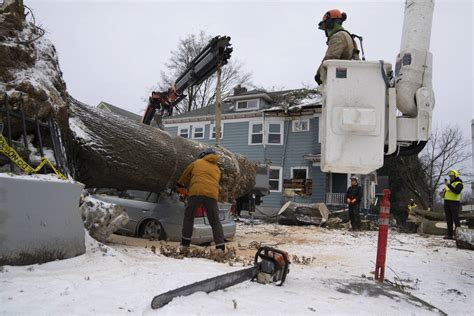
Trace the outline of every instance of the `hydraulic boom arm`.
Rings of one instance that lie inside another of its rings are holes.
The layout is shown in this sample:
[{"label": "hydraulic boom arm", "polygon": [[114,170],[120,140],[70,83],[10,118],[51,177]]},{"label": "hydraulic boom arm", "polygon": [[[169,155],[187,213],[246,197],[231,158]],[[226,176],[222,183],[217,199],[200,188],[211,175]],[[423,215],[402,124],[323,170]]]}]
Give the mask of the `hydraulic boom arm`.
[{"label": "hydraulic boom arm", "polygon": [[182,94],[187,88],[201,83],[215,73],[218,67],[227,64],[233,49],[230,43],[230,37],[226,36],[215,36],[189,64],[187,68],[176,80],[173,86],[169,87],[167,91],[161,92],[153,92],[149,99],[149,102],[141,122],[149,125],[154,117],[157,109],[161,116],[171,116],[174,106],[180,102],[186,95]]}]

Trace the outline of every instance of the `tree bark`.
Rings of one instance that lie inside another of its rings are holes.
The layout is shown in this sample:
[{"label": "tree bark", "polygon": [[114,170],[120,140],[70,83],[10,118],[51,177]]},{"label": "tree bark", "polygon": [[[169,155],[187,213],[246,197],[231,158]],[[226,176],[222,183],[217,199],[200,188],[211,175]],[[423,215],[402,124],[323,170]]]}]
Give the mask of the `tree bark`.
[{"label": "tree bark", "polygon": [[[83,183],[88,187],[126,189],[158,192],[174,186],[177,180],[186,167],[197,158],[200,152],[208,146],[198,142],[173,135],[154,127],[132,121],[126,118],[88,106],[71,98],[70,105],[71,115],[69,121],[70,133],[68,139],[71,169],[75,171],[74,178]],[[219,166],[222,172],[220,195],[220,201],[230,201],[249,192],[254,187],[256,165],[241,155],[234,154],[220,147],[221,153],[219,161]]]}]

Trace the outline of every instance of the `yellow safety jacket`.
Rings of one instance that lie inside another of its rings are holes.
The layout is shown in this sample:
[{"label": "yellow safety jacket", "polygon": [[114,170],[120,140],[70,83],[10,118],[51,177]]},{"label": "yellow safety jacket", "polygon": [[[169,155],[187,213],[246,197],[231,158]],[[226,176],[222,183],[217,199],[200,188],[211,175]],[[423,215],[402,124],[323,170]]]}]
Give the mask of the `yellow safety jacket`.
[{"label": "yellow safety jacket", "polygon": [[[461,199],[461,193],[455,194],[457,193],[455,193],[449,189],[448,185],[445,185],[444,192],[444,200],[455,201],[460,201]],[[451,186],[455,187],[460,184],[462,185],[462,181],[456,180],[450,183]]]},{"label": "yellow safety jacket", "polygon": [[414,205],[408,204],[408,207],[407,205],[409,212],[410,213],[411,213],[413,209],[417,208],[417,204],[412,204]]},{"label": "yellow safety jacket", "polygon": [[218,155],[214,154],[209,154],[193,162],[188,166],[177,182],[188,187],[188,196],[205,196],[213,199],[217,201],[219,198],[219,184],[221,176],[221,172],[217,164],[218,160]]}]

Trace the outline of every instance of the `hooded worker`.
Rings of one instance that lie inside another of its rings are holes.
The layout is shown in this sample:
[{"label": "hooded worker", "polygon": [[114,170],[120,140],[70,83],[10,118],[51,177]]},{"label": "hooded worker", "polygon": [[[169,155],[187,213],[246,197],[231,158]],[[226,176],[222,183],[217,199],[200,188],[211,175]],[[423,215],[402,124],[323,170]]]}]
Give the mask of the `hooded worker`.
[{"label": "hooded worker", "polygon": [[198,159],[190,164],[185,170],[179,179],[177,185],[179,193],[187,189],[188,198],[183,221],[182,236],[181,246],[187,248],[191,243],[194,221],[194,217],[195,211],[201,206],[205,206],[207,217],[212,228],[215,245],[217,249],[225,250],[225,240],[222,225],[219,219],[219,213],[217,201],[219,196],[219,184],[221,176],[221,172],[217,164],[219,156],[217,151],[212,148],[208,148],[201,152]]},{"label": "hooded worker", "polygon": [[315,81],[320,85],[325,81],[327,72],[326,68],[323,67],[322,63],[326,60],[336,59],[337,60],[360,60],[358,47],[351,35],[348,31],[343,28],[342,24],[347,18],[347,14],[337,9],[332,9],[325,13],[320,23],[319,21],[319,29],[324,31],[328,40],[326,43],[328,46],[326,53],[319,67],[315,76]]},{"label": "hooded worker", "polygon": [[348,204],[350,221],[351,221],[352,230],[356,231],[361,229],[360,210],[361,202],[363,194],[363,189],[359,184],[358,177],[352,175],[351,180],[351,184],[348,188],[345,197],[347,204]]},{"label": "hooded worker", "polygon": [[[442,192],[444,201],[444,209],[446,217],[447,225],[447,236],[444,237],[444,239],[453,239],[455,229],[460,226],[459,214],[461,207],[460,200],[461,202],[461,193],[463,189],[463,182],[459,177],[460,175],[458,171],[453,169],[448,172],[449,180],[445,179],[445,184]],[[454,223],[454,229],[452,228]]]}]

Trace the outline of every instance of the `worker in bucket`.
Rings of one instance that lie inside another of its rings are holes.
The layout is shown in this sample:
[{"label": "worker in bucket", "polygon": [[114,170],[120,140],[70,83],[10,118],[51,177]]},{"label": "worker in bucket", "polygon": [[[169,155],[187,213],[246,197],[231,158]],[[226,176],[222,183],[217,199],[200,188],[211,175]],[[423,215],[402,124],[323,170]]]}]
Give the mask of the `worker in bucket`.
[{"label": "worker in bucket", "polygon": [[332,59],[341,60],[360,60],[358,47],[352,36],[352,34],[345,30],[342,25],[348,16],[343,12],[337,9],[333,9],[326,12],[318,25],[320,30],[322,30],[326,33],[327,40],[326,44],[328,45],[325,55],[315,75],[315,81],[320,85],[325,81],[326,75],[326,69],[323,67],[322,62]]},{"label": "worker in bucket", "polygon": [[357,231],[361,229],[360,211],[360,207],[363,194],[362,187],[359,185],[357,176],[351,176],[351,184],[348,189],[346,193],[345,198],[349,208],[349,215],[351,223],[352,230]]},{"label": "worker in bucket", "polygon": [[[463,182],[459,177],[460,175],[458,171],[453,169],[448,172],[449,182],[446,178],[443,190],[444,209],[446,217],[447,227],[447,234],[443,239],[453,239],[455,230],[457,228],[460,226],[459,214],[461,207],[461,193],[463,189]],[[454,229],[452,228],[454,223]]]},{"label": "worker in bucket", "polygon": [[181,194],[187,194],[188,197],[183,222],[181,247],[184,252],[187,250],[191,242],[194,222],[194,217],[195,211],[201,206],[205,206],[207,217],[212,228],[216,249],[225,250],[225,242],[223,230],[219,217],[219,211],[217,202],[219,195],[219,184],[221,176],[221,172],[217,164],[219,156],[217,151],[212,148],[207,148],[199,154],[199,158],[187,167],[179,179],[177,185],[177,191]]}]

